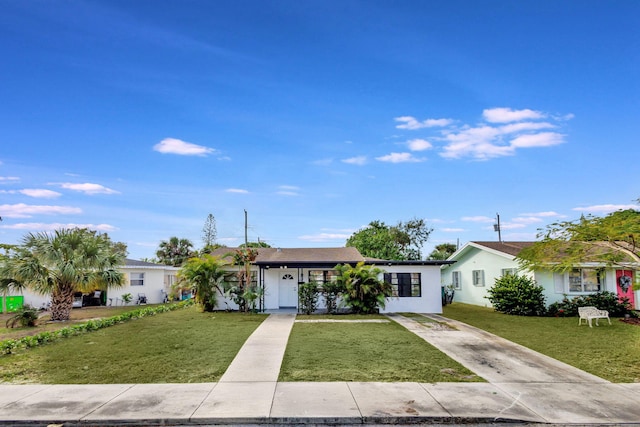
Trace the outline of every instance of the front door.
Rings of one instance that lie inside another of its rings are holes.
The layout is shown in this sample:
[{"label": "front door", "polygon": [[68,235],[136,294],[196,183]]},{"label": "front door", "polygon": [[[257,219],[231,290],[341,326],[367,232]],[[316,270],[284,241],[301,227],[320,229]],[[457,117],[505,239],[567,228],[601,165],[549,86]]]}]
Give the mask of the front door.
[{"label": "front door", "polygon": [[279,289],[279,307],[284,308],[292,308],[290,307],[296,308],[298,300],[297,291],[297,283],[293,275],[289,273],[284,273],[280,276]]},{"label": "front door", "polygon": [[624,298],[628,298],[630,304],[632,309],[636,309],[633,289],[634,277],[634,272],[631,270],[616,270],[616,285],[618,297],[621,299]]}]

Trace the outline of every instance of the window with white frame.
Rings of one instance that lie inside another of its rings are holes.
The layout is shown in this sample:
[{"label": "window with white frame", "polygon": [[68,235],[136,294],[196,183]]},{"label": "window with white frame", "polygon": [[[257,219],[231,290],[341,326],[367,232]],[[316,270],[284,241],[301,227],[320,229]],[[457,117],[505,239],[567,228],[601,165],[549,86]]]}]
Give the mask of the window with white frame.
[{"label": "window with white frame", "polygon": [[505,269],[501,269],[501,276],[504,277],[509,275],[514,276],[517,274],[517,269],[515,268],[503,268]]},{"label": "window with white frame", "polygon": [[140,273],[132,273],[134,272],[130,273],[130,285],[133,286],[143,286],[144,284],[145,273],[144,272]]},{"label": "window with white frame", "polygon": [[451,276],[453,288],[456,290],[460,290],[461,288],[461,272],[459,271],[453,271]]},{"label": "window with white frame", "polygon": [[586,268],[575,268],[570,271],[567,274],[569,289],[568,289],[570,293],[575,292],[598,292],[603,289],[604,279],[604,271],[600,269]]},{"label": "window with white frame", "polygon": [[474,270],[472,271],[473,285],[476,286],[481,287],[485,286],[484,270]]},{"label": "window with white frame", "polygon": [[421,273],[384,273],[384,281],[392,285],[392,296],[397,297],[421,297]]}]

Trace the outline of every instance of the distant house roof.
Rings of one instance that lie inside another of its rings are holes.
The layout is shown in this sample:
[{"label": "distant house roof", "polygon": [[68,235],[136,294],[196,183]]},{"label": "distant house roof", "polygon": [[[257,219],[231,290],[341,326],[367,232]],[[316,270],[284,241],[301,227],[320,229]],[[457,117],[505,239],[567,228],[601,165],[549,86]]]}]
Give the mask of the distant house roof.
[{"label": "distant house roof", "polygon": [[148,262],[130,259],[126,258],[124,268],[137,268],[156,269],[160,269],[177,270],[179,268],[167,265]]},{"label": "distant house roof", "polygon": [[517,256],[521,250],[529,246],[533,245],[534,242],[530,241],[510,241],[506,242],[484,241],[475,241],[469,242],[481,246],[483,246],[490,249],[508,254],[513,256]]},{"label": "distant house roof", "polygon": [[[260,266],[267,267],[278,267],[282,266],[293,267],[322,267],[331,268],[338,264],[355,264],[359,262],[364,262],[368,264],[383,265],[438,265],[449,263],[445,261],[405,261],[385,260],[363,257],[357,249],[353,247],[338,247],[336,248],[253,248],[259,252],[253,264]],[[215,256],[224,256],[239,248],[232,248],[226,247],[217,249],[211,254]]]}]

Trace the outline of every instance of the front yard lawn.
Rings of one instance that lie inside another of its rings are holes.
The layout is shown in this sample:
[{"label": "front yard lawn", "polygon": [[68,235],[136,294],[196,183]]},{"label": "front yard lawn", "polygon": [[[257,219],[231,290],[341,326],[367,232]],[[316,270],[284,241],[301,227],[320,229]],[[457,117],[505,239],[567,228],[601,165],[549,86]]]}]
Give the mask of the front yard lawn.
[{"label": "front yard lawn", "polygon": [[637,359],[640,352],[640,326],[626,324],[614,318],[610,327],[606,320],[600,320],[600,326],[591,328],[585,325],[578,326],[578,317],[559,318],[551,317],[535,317],[515,316],[497,313],[493,309],[460,303],[443,306],[443,315],[479,328],[517,343],[610,381],[624,383],[640,382],[640,364]]},{"label": "front yard lawn", "polygon": [[[279,381],[371,381],[392,382],[396,381],[439,382],[467,382],[483,380],[423,340],[393,321],[382,323],[296,323],[291,333],[280,372]],[[362,320],[363,316],[353,317],[345,315],[331,317],[337,320]],[[366,316],[366,319],[387,319],[382,316]],[[298,315],[298,319],[309,318]],[[310,319],[322,319],[314,316]]]},{"label": "front yard lawn", "polygon": [[183,309],[135,320],[14,354],[0,357],[0,382],[27,383],[87,384],[130,383],[170,383],[213,382],[219,379],[248,337],[266,317],[265,315],[247,315],[236,313],[199,313],[195,307]]}]

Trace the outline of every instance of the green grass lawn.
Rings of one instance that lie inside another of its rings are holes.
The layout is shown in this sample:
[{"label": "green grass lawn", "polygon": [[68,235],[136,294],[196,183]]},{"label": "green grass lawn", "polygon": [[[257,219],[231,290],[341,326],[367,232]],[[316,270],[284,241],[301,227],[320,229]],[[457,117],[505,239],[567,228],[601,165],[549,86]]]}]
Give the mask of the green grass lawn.
[{"label": "green grass lawn", "polygon": [[29,383],[85,384],[120,383],[169,383],[212,382],[219,379],[248,337],[266,317],[265,315],[250,315],[238,313],[199,313],[195,307],[183,309],[135,320],[14,354],[0,357],[0,382]]},{"label": "green grass lawn", "polygon": [[42,332],[49,332],[69,326],[70,324],[81,323],[90,319],[101,318],[105,318],[118,315],[122,313],[139,309],[145,307],[150,307],[154,305],[142,306],[134,305],[129,306],[107,307],[106,306],[98,307],[91,307],[75,308],[70,312],[70,322],[50,322],[50,314],[45,314],[39,319],[36,327],[27,327],[5,328],[6,322],[14,313],[6,313],[0,314],[0,340],[13,339],[17,339]]},{"label": "green grass lawn", "polygon": [[600,320],[600,326],[591,328],[587,326],[578,326],[578,318],[532,317],[514,316],[497,313],[493,309],[458,303],[443,307],[445,317],[461,321],[515,342],[612,382],[640,382],[640,326],[626,324],[614,318],[610,327],[606,320]]},{"label": "green grass lawn", "polygon": [[[384,382],[403,381],[436,382],[467,381],[484,381],[471,372],[395,322],[391,321],[387,323],[295,323],[287,347],[279,377],[279,381],[380,381]],[[347,320],[351,318],[385,318],[381,316],[362,316],[358,317],[338,316],[337,320]],[[313,315],[310,319],[320,319]],[[308,316],[299,316],[301,320]]]}]

